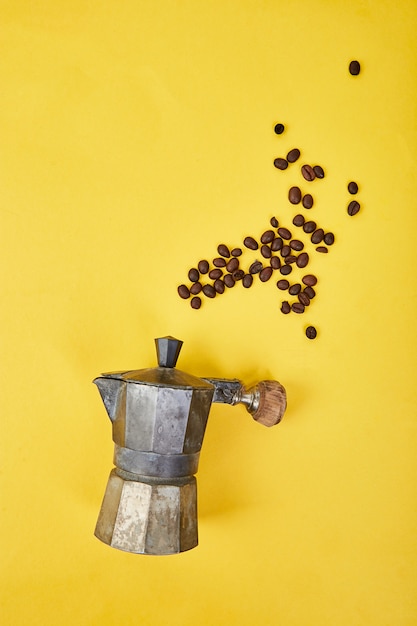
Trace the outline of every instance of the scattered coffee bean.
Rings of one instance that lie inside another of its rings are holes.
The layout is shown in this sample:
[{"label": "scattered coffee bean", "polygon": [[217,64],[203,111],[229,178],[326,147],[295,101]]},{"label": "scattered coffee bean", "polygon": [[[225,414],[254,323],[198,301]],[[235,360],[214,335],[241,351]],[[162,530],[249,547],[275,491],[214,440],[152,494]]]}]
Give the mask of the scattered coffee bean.
[{"label": "scattered coffee bean", "polygon": [[311,209],[314,203],[314,202],[313,198],[311,194],[305,194],[302,199],[302,203],[303,207],[307,209]]},{"label": "scattered coffee bean", "polygon": [[289,287],[289,291],[290,295],[295,295],[299,294],[301,290],[301,286],[299,283],[295,283]]},{"label": "scattered coffee bean", "polygon": [[311,236],[311,241],[313,244],[317,244],[321,242],[323,240],[324,236],[324,230],[321,228],[319,228],[315,230]]},{"label": "scattered coffee bean", "polygon": [[246,247],[252,250],[257,250],[259,246],[257,242],[253,237],[249,236],[245,238],[243,244],[244,242],[245,247]]},{"label": "scattered coffee bean", "polygon": [[309,286],[313,286],[317,283],[317,279],[316,276],[309,274],[310,275],[306,275],[302,278],[302,282],[306,285]]},{"label": "scattered coffee bean", "polygon": [[304,313],[305,309],[304,305],[303,304],[299,302],[296,302],[291,305],[292,312],[293,311],[296,313],[300,314]]},{"label": "scattered coffee bean", "polygon": [[315,339],[317,335],[317,331],[315,327],[313,326],[308,326],[306,329],[305,333],[308,338],[311,339]]},{"label": "scattered coffee bean", "polygon": [[301,304],[305,305],[303,306],[307,306],[310,304],[310,300],[307,294],[303,291],[298,294],[298,298]]},{"label": "scattered coffee bean", "polygon": [[288,152],[287,157],[286,157],[288,162],[291,163],[295,163],[293,162],[297,161],[300,156],[300,150],[296,148]]},{"label": "scattered coffee bean", "polygon": [[202,274],[206,274],[209,270],[209,262],[206,260],[200,260],[198,264],[198,271]]},{"label": "scattered coffee bean", "polygon": [[239,268],[239,259],[235,257],[231,258],[226,264],[226,268],[228,272],[232,273]]},{"label": "scattered coffee bean", "polygon": [[355,195],[358,191],[358,186],[356,182],[352,181],[350,181],[347,187],[350,194]]},{"label": "scattered coffee bean", "polygon": [[304,247],[304,243],[299,240],[295,239],[290,242],[290,246],[293,250],[297,251],[301,251]]},{"label": "scattered coffee bean", "polygon": [[260,251],[263,257],[266,258],[271,258],[272,254],[271,248],[268,245],[264,244],[263,246],[262,244]]},{"label": "scattered coffee bean", "polygon": [[288,168],[288,162],[286,159],[282,158],[278,158],[274,159],[274,165],[277,169],[281,170],[284,170]]},{"label": "scattered coffee bean", "polygon": [[270,267],[264,267],[259,274],[259,277],[262,282],[266,282],[267,281],[271,278],[273,271],[272,267],[268,266]]},{"label": "scattered coffee bean", "polygon": [[277,287],[282,290],[285,290],[289,288],[289,281],[285,279],[282,279],[277,282]]},{"label": "scattered coffee bean", "polygon": [[249,288],[252,286],[253,280],[253,276],[250,274],[245,274],[245,275],[242,280],[243,287],[245,288]]},{"label": "scattered coffee bean", "polygon": [[285,128],[283,124],[281,123],[277,123],[274,128],[275,133],[277,134],[281,134],[283,133]]},{"label": "scattered coffee bean", "polygon": [[258,273],[262,270],[263,266],[262,262],[258,261],[254,261],[250,266],[249,269],[249,273],[254,274]]},{"label": "scattered coffee bean", "polygon": [[199,309],[201,306],[201,302],[202,304],[201,298],[197,296],[194,296],[191,300],[190,304],[193,309]]},{"label": "scattered coffee bean", "polygon": [[237,281],[242,280],[245,275],[245,271],[241,269],[236,269],[232,274],[232,275],[236,282]]},{"label": "scattered coffee bean", "polygon": [[188,277],[191,282],[197,282],[199,279],[200,274],[199,273],[198,269],[194,268],[191,268],[188,273]]},{"label": "scattered coffee bean", "polygon": [[293,218],[292,223],[296,226],[300,227],[301,225],[302,227],[305,222],[305,219],[303,215],[299,214]]},{"label": "scattered coffee bean", "polygon": [[298,257],[296,263],[299,268],[303,268],[307,266],[309,262],[309,256],[307,252],[302,252]]},{"label": "scattered coffee bean", "polygon": [[291,273],[292,271],[292,266],[287,264],[285,264],[281,266],[280,270],[279,270],[282,275],[287,275]]},{"label": "scattered coffee bean", "polygon": [[278,233],[282,239],[288,240],[291,239],[292,235],[290,231],[286,228],[285,228],[282,227],[278,229]]},{"label": "scattered coffee bean", "polygon": [[198,281],[194,283],[193,283],[190,288],[190,293],[194,295],[197,295],[202,289],[202,284]]},{"label": "scattered coffee bean", "polygon": [[325,174],[323,168],[319,165],[315,165],[313,168],[315,174],[317,178],[321,179],[324,178]]},{"label": "scattered coffee bean", "polygon": [[266,244],[271,243],[275,237],[275,234],[273,230],[267,230],[262,234],[260,239],[261,243]]},{"label": "scattered coffee bean", "polygon": [[274,252],[278,251],[282,248],[283,244],[283,241],[281,237],[276,237],[271,243],[271,250]]},{"label": "scattered coffee bean", "polygon": [[225,267],[226,265],[226,261],[225,259],[221,257],[218,257],[213,259],[213,265],[216,267]]},{"label": "scattered coffee bean", "polygon": [[335,238],[333,233],[331,232],[329,232],[324,235],[324,241],[326,244],[327,245],[332,245],[334,242]]},{"label": "scattered coffee bean", "polygon": [[231,256],[236,257],[238,257],[242,255],[242,249],[240,248],[233,248],[231,251]]},{"label": "scattered coffee bean", "polygon": [[222,269],[218,268],[211,270],[208,275],[209,275],[210,279],[215,280],[221,277],[223,273]]},{"label": "scattered coffee bean", "polygon": [[223,281],[226,286],[226,287],[231,288],[234,286],[236,281],[235,280],[231,274],[227,274],[223,277]]},{"label": "scattered coffee bean", "polygon": [[270,224],[275,228],[278,228],[279,224],[279,223],[276,217],[272,217],[270,220]]},{"label": "scattered coffee bean", "polygon": [[320,253],[328,253],[328,248],[324,246],[320,246],[316,248],[316,251]]},{"label": "scattered coffee bean", "polygon": [[225,285],[223,281],[224,280],[219,279],[215,280],[215,281],[213,285],[216,292],[220,294],[224,293],[225,289]]},{"label": "scattered coffee bean", "polygon": [[354,216],[355,215],[359,212],[360,208],[360,206],[359,202],[355,201],[351,201],[348,206],[347,211],[350,216]]},{"label": "scattered coffee bean", "polygon": [[283,314],[289,314],[291,310],[291,307],[288,301],[283,301],[280,309]]},{"label": "scattered coffee bean", "polygon": [[289,245],[285,244],[280,251],[280,253],[282,257],[286,257],[290,255],[291,253],[291,249]]},{"label": "scattered coffee bean", "polygon": [[313,221],[308,221],[304,223],[303,228],[303,229],[305,233],[312,233],[316,230],[317,224]]},{"label": "scattered coffee bean", "polygon": [[296,186],[294,186],[289,189],[288,197],[289,201],[293,204],[299,204],[301,200],[302,194],[300,188]]},{"label": "scattered coffee bean", "polygon": [[313,181],[316,177],[315,171],[314,170],[310,165],[306,164],[301,167],[301,172],[305,180],[309,181]]},{"label": "scattered coffee bean", "polygon": [[183,299],[188,299],[190,296],[190,292],[188,288],[185,284],[181,284],[183,285],[178,286],[178,292],[179,296]]},{"label": "scattered coffee bean", "polygon": [[230,251],[228,247],[224,244],[220,244],[217,249],[219,255],[223,257],[228,258],[230,257]]},{"label": "scattered coffee bean", "polygon": [[214,298],[216,296],[216,292],[215,288],[211,285],[207,284],[208,285],[204,285],[202,290],[205,295],[210,298]]},{"label": "scattered coffee bean", "polygon": [[285,263],[288,264],[296,263],[298,257],[297,257],[294,255],[287,255],[289,256],[285,257]]},{"label": "scattered coffee bean", "polygon": [[272,256],[270,260],[270,264],[272,268],[276,270],[280,268],[281,264],[280,258],[276,256]]},{"label": "scattered coffee bean", "polygon": [[306,293],[310,300],[314,298],[316,294],[316,293],[312,286],[306,286],[303,291]]},{"label": "scattered coffee bean", "polygon": [[361,69],[359,61],[355,60],[352,60],[349,65],[349,71],[351,75],[355,76],[359,74]]}]

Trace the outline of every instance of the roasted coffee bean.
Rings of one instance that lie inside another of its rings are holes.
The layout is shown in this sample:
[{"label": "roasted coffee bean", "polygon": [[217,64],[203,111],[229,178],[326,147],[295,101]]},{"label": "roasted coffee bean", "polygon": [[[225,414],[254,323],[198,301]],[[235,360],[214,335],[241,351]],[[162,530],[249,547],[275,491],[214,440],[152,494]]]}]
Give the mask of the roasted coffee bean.
[{"label": "roasted coffee bean", "polygon": [[314,170],[310,165],[306,164],[301,167],[301,172],[306,181],[313,181],[316,177]]},{"label": "roasted coffee bean", "polygon": [[279,223],[276,217],[272,217],[270,220],[270,224],[275,228],[278,228],[279,224]]},{"label": "roasted coffee bean", "polygon": [[277,287],[282,290],[287,290],[289,287],[289,281],[285,279],[282,279],[277,282]]},{"label": "roasted coffee bean", "polygon": [[223,281],[224,280],[219,279],[215,280],[215,281],[213,285],[216,292],[220,294],[224,293],[225,289],[225,285]]},{"label": "roasted coffee bean", "polygon": [[313,286],[317,283],[317,279],[314,275],[308,274],[310,275],[306,275],[302,278],[302,282],[306,285],[309,286]]},{"label": "roasted coffee bean", "polygon": [[270,260],[270,264],[272,268],[276,270],[280,268],[281,264],[280,258],[276,256],[272,256]]},{"label": "roasted coffee bean", "polygon": [[228,258],[230,257],[230,251],[228,247],[224,244],[219,244],[217,250],[219,255],[223,257]]},{"label": "roasted coffee bean", "polygon": [[289,291],[290,295],[295,295],[299,294],[301,290],[301,286],[299,283],[295,283],[289,287]]},{"label": "roasted coffee bean", "polygon": [[233,277],[235,281],[237,281],[242,280],[245,275],[245,274],[244,270],[240,269],[236,269],[232,274]]},{"label": "roasted coffee bean", "polygon": [[315,339],[317,335],[317,331],[315,327],[313,326],[308,326],[306,329],[305,333],[308,338],[311,339]]},{"label": "roasted coffee bean", "polygon": [[218,258],[213,259],[213,265],[216,267],[225,267],[226,265],[226,261],[225,259],[221,257],[216,257]]},{"label": "roasted coffee bean", "polygon": [[359,61],[355,60],[352,60],[349,65],[349,71],[351,75],[355,76],[359,74],[361,69]]},{"label": "roasted coffee bean", "polygon": [[295,216],[292,221],[293,224],[298,227],[303,226],[304,222],[305,224],[305,219],[303,215],[299,214]]},{"label": "roasted coffee bean", "polygon": [[288,301],[283,301],[280,309],[283,314],[289,314],[291,310],[291,307]]},{"label": "roasted coffee bean", "polygon": [[300,188],[296,186],[294,186],[289,189],[288,196],[289,201],[293,204],[299,204],[301,200],[302,194]]},{"label": "roasted coffee bean", "polygon": [[245,275],[242,280],[243,287],[248,288],[250,288],[253,282],[253,276],[250,274],[245,274]]},{"label": "roasted coffee bean", "polygon": [[226,287],[231,288],[235,285],[235,280],[231,274],[227,274],[223,277],[223,281],[226,286]]},{"label": "roasted coffee bean", "polygon": [[236,257],[238,257],[242,255],[242,249],[240,248],[233,248],[231,251],[231,256]]},{"label": "roasted coffee bean", "polygon": [[298,257],[296,263],[299,268],[303,268],[306,267],[309,262],[309,256],[307,252],[302,252]]},{"label": "roasted coffee bean", "polygon": [[199,279],[200,274],[199,273],[198,269],[194,268],[191,268],[188,273],[188,277],[191,282],[197,282]]},{"label": "roasted coffee bean", "polygon": [[321,228],[319,228],[315,230],[311,236],[311,241],[313,244],[317,244],[321,242],[323,240],[324,236],[324,230]]},{"label": "roasted coffee bean", "polygon": [[276,158],[274,161],[274,165],[277,169],[282,170],[284,170],[288,168],[288,162],[286,159],[282,158]]},{"label": "roasted coffee bean", "polygon": [[305,305],[303,306],[307,306],[310,304],[310,300],[307,294],[303,291],[302,292],[298,294],[298,298],[301,304]]},{"label": "roasted coffee bean", "polygon": [[280,251],[281,256],[284,257],[285,257],[291,254],[291,249],[289,245],[285,244]]},{"label": "roasted coffee bean", "polygon": [[304,243],[299,240],[295,239],[290,242],[290,246],[293,250],[297,251],[301,251],[304,247]]},{"label": "roasted coffee bean", "polygon": [[278,229],[278,233],[282,239],[288,240],[291,239],[292,235],[290,231],[286,228],[282,228],[282,227]]},{"label": "roasted coffee bean", "polygon": [[304,313],[305,309],[304,305],[303,304],[299,302],[296,302],[291,305],[292,312],[293,311],[296,313],[300,314]]},{"label": "roasted coffee bean", "polygon": [[323,168],[319,165],[315,165],[313,168],[315,174],[317,178],[321,179],[324,178],[325,174]]},{"label": "roasted coffee bean", "polygon": [[223,273],[222,269],[218,268],[211,270],[208,275],[213,280],[215,280],[221,277]]},{"label": "roasted coffee bean", "polygon": [[328,253],[328,248],[324,246],[320,246],[316,248],[316,251],[320,253]]},{"label": "roasted coffee bean", "polygon": [[209,262],[206,260],[200,260],[198,264],[198,269],[201,274],[206,274],[209,270]]},{"label": "roasted coffee bean", "polygon": [[307,209],[311,209],[314,203],[314,202],[313,198],[311,194],[305,194],[302,199],[302,203],[303,207]]},{"label": "roasted coffee bean", "polygon": [[347,187],[350,194],[355,195],[358,191],[358,186],[356,182],[352,181],[350,181]]},{"label": "roasted coffee bean", "polygon": [[215,288],[211,285],[207,284],[208,285],[204,285],[202,290],[205,295],[210,298],[214,298],[216,296],[216,292]]},{"label": "roasted coffee bean", "polygon": [[181,284],[183,285],[178,286],[178,293],[180,297],[184,299],[188,299],[190,296],[190,292],[188,288],[185,284]]},{"label": "roasted coffee bean", "polygon": [[259,246],[258,243],[253,237],[249,236],[245,238],[243,244],[244,242],[245,247],[246,247],[252,250],[257,250]]},{"label": "roasted coffee bean", "polygon": [[283,133],[285,128],[283,124],[281,123],[277,123],[274,128],[275,133],[277,134],[281,134]]},{"label": "roasted coffee bean", "polygon": [[190,288],[190,293],[194,295],[197,295],[202,289],[202,284],[198,281],[194,283],[193,283]]},{"label": "roasted coffee bean", "polygon": [[293,162],[297,161],[300,156],[300,150],[296,148],[288,152],[287,157],[286,157],[288,162],[291,163],[295,163]]},{"label": "roasted coffee bean", "polygon": [[308,221],[304,223],[303,228],[304,232],[308,233],[312,233],[316,230],[317,224],[313,221]]},{"label": "roasted coffee bean", "polygon": [[250,266],[249,269],[249,273],[254,274],[258,273],[262,270],[263,266],[262,262],[258,261],[254,261]]},{"label": "roasted coffee bean", "polygon": [[190,304],[193,309],[199,309],[201,306],[201,302],[202,304],[201,298],[197,296],[194,296],[191,300]]},{"label": "roasted coffee bean", "polygon": [[294,255],[290,255],[286,257],[285,256],[285,260],[286,264],[289,264],[296,263],[298,257],[297,257]]},{"label": "roasted coffee bean", "polygon": [[226,268],[228,272],[232,273],[236,270],[237,270],[239,266],[239,262],[238,258],[234,257],[233,258],[229,260],[226,264]]},{"label": "roasted coffee bean", "polygon": [[259,275],[259,277],[262,282],[266,282],[267,281],[271,278],[273,271],[272,267],[268,266],[269,267],[264,267],[261,271]]},{"label": "roasted coffee bean", "polygon": [[272,256],[272,252],[270,247],[268,245],[264,244],[263,246],[262,244],[260,251],[263,257],[265,258],[269,258]]},{"label": "roasted coffee bean", "polygon": [[276,237],[271,243],[271,250],[274,252],[278,251],[282,248],[283,244],[283,241],[281,237]]},{"label": "roasted coffee bean", "polygon": [[324,235],[324,241],[326,244],[327,245],[331,245],[334,243],[335,237],[333,233],[331,232],[329,232]]},{"label": "roasted coffee bean", "polygon": [[303,291],[306,293],[310,300],[314,298],[316,294],[316,293],[312,286],[306,286]]},{"label": "roasted coffee bean", "polygon": [[261,243],[266,244],[271,243],[275,237],[275,232],[272,230],[266,230],[262,235],[260,239]]},{"label": "roasted coffee bean", "polygon": [[347,211],[350,216],[354,216],[355,215],[359,212],[360,208],[360,206],[359,202],[355,201],[351,201],[348,206]]},{"label": "roasted coffee bean", "polygon": [[292,266],[287,264],[285,264],[281,266],[280,270],[279,270],[282,275],[287,275],[291,273],[292,271]]}]

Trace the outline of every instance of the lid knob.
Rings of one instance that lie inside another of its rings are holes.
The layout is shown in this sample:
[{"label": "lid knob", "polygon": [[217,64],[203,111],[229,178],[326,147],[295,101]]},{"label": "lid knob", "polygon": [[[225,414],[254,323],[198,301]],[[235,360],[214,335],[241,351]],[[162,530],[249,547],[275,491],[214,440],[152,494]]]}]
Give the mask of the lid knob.
[{"label": "lid knob", "polygon": [[183,342],[171,336],[164,337],[155,339],[155,341],[157,352],[158,363],[159,367],[164,367],[171,368],[175,367]]}]

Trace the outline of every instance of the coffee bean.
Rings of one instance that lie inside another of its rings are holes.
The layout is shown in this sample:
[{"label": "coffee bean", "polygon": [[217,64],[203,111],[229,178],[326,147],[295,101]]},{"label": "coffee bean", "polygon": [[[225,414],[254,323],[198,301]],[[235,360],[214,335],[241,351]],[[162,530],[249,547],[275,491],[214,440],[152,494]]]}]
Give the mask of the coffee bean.
[{"label": "coffee bean", "polygon": [[185,284],[181,284],[183,285],[178,286],[178,293],[180,297],[184,299],[188,299],[190,296],[190,292],[188,288]]},{"label": "coffee bean", "polygon": [[331,232],[329,232],[324,235],[324,241],[326,244],[327,245],[331,245],[334,243],[335,237],[333,233]]},{"label": "coffee bean", "polygon": [[263,246],[262,244],[260,251],[263,257],[265,258],[269,258],[272,256],[272,252],[270,247],[268,245],[264,244]]},{"label": "coffee bean", "polygon": [[292,312],[293,311],[296,313],[300,314],[304,313],[305,309],[304,305],[303,304],[299,302],[296,302],[291,305]]},{"label": "coffee bean", "polygon": [[285,264],[281,266],[280,270],[279,270],[282,275],[287,275],[291,273],[292,271],[292,266],[287,264]]},{"label": "coffee bean", "polygon": [[238,257],[242,255],[242,249],[240,248],[233,248],[231,251],[231,256],[236,257]]},{"label": "coffee bean", "polygon": [[316,294],[316,293],[312,286],[306,286],[303,291],[306,293],[310,300],[314,298]]},{"label": "coffee bean", "polygon": [[281,134],[283,133],[285,128],[283,124],[281,123],[277,123],[274,128],[275,133],[277,134]]},{"label": "coffee bean", "polygon": [[291,295],[295,295],[299,294],[301,290],[301,285],[298,283],[296,283],[290,286],[292,287],[289,288],[289,292]]},{"label": "coffee bean", "polygon": [[278,228],[279,224],[279,223],[276,217],[272,217],[270,220],[270,224],[275,228]]},{"label": "coffee bean", "polygon": [[245,275],[242,280],[243,287],[248,288],[250,288],[253,282],[253,276],[250,274],[245,274]]},{"label": "coffee bean", "polygon": [[313,286],[317,283],[317,279],[314,275],[308,274],[310,275],[306,275],[302,278],[302,282],[306,285],[309,286]]},{"label": "coffee bean", "polygon": [[206,274],[209,270],[209,262],[206,260],[200,260],[198,264],[198,269],[201,274]]},{"label": "coffee bean", "polygon": [[288,196],[289,201],[293,204],[299,204],[301,200],[302,194],[300,188],[296,186],[294,186],[289,189]]},{"label": "coffee bean", "polygon": [[280,253],[282,257],[286,257],[291,254],[291,249],[289,245],[285,244],[280,251]]},{"label": "coffee bean", "polygon": [[309,256],[307,252],[302,252],[298,257],[296,263],[299,268],[303,268],[307,266],[309,262]]},{"label": "coffee bean", "polygon": [[290,242],[290,246],[293,250],[297,251],[301,251],[304,247],[304,244],[299,240],[298,240],[295,239]]},{"label": "coffee bean", "polygon": [[226,265],[226,261],[225,259],[221,257],[216,257],[218,258],[213,259],[213,265],[216,267],[225,267]]},{"label": "coffee bean", "polygon": [[257,250],[259,246],[257,242],[253,237],[249,236],[245,238],[243,244],[244,242],[245,247],[246,247],[252,250]]},{"label": "coffee bean", "polygon": [[300,156],[300,150],[296,148],[288,152],[287,157],[286,157],[288,162],[291,163],[297,161]]},{"label": "coffee bean", "polygon": [[236,270],[237,270],[239,266],[239,262],[238,258],[234,257],[233,258],[229,260],[226,264],[226,268],[228,272],[232,273]]},{"label": "coffee bean", "polygon": [[305,219],[303,215],[299,214],[295,216],[292,221],[293,224],[298,227],[303,226]]},{"label": "coffee bean", "polygon": [[287,264],[296,263],[298,257],[297,257],[294,255],[287,255],[289,256],[285,257],[285,263]]},{"label": "coffee bean", "polygon": [[213,285],[216,292],[220,294],[224,293],[225,289],[225,285],[223,281],[224,280],[219,279],[215,280],[215,281]]},{"label": "coffee bean", "polygon": [[271,250],[274,252],[278,251],[282,248],[283,244],[283,241],[281,237],[276,237],[271,243]]},{"label": "coffee bean", "polygon": [[280,268],[281,264],[280,258],[276,256],[272,256],[270,260],[270,264],[272,268],[276,270]]},{"label": "coffee bean", "polygon": [[263,266],[262,262],[258,261],[254,261],[250,266],[249,269],[249,273],[254,274],[258,273],[262,270]]},{"label": "coffee bean", "polygon": [[214,298],[216,296],[216,292],[215,288],[211,285],[207,284],[208,285],[204,285],[202,290],[205,295],[210,298]]},{"label": "coffee bean", "polygon": [[361,69],[359,61],[355,60],[352,60],[349,65],[349,71],[351,75],[355,76],[359,74]]},{"label": "coffee bean", "polygon": [[321,242],[323,240],[324,236],[324,230],[321,228],[319,228],[315,230],[311,236],[311,241],[313,244],[317,244]]},{"label": "coffee bean", "polygon": [[193,309],[199,309],[201,306],[201,302],[202,304],[201,298],[197,296],[194,296],[191,300],[190,304]]},{"label": "coffee bean", "polygon": [[202,284],[198,281],[194,283],[193,283],[190,288],[190,293],[194,295],[197,295],[202,289]]},{"label": "coffee bean", "polygon": [[315,327],[313,326],[308,326],[306,329],[305,333],[308,338],[311,339],[315,339],[317,335],[317,331]]},{"label": "coffee bean", "polygon": [[305,233],[312,233],[316,230],[317,224],[313,221],[308,221],[304,223],[303,228],[303,229]]},{"label": "coffee bean", "polygon": [[302,199],[302,203],[303,207],[307,209],[311,209],[314,203],[314,202],[313,198],[311,194],[305,194]]},{"label": "coffee bean", "polygon": [[348,206],[347,211],[350,216],[354,216],[355,215],[359,212],[360,208],[360,206],[359,202],[355,201],[351,201]]},{"label": "coffee bean", "polygon": [[321,179],[324,178],[325,174],[323,168],[319,165],[315,165],[313,168],[315,174],[317,178]]},{"label": "coffee bean", "polygon": [[287,240],[291,239],[292,235],[290,231],[286,228],[280,228],[278,229],[278,233],[282,238],[283,239]]},{"label": "coffee bean", "polygon": [[228,258],[230,257],[230,251],[228,247],[224,244],[220,244],[217,249],[219,255],[223,257]]},{"label": "coffee bean", "polygon": [[282,279],[277,282],[277,287],[282,290],[285,290],[289,288],[289,284],[288,280],[284,279]]},{"label": "coffee bean", "polygon": [[244,270],[240,269],[236,269],[232,274],[233,277],[235,281],[237,281],[242,280],[245,275],[245,274]]},{"label": "coffee bean", "polygon": [[276,158],[274,161],[274,165],[277,169],[282,170],[284,170],[288,168],[288,162],[286,159],[282,158]]},{"label": "coffee bean", "polygon": [[347,187],[350,194],[355,195],[358,191],[358,186],[356,182],[352,181],[350,181]]},{"label": "coffee bean", "polygon": [[310,304],[310,300],[305,292],[304,291],[298,294],[298,298],[301,304],[305,305],[303,306],[307,306]]},{"label": "coffee bean", "polygon": [[320,253],[328,253],[328,248],[324,246],[320,246],[316,248],[316,251]]},{"label": "coffee bean", "polygon": [[273,230],[267,230],[262,234],[260,239],[261,243],[266,244],[271,243],[275,237],[275,234]]},{"label": "coffee bean", "polygon": [[216,269],[212,269],[209,273],[209,277],[213,280],[215,280],[221,277],[223,273],[222,269],[218,268]]},{"label": "coffee bean", "polygon": [[310,165],[306,164],[301,167],[301,172],[306,181],[313,181],[316,177],[314,170]]},{"label": "coffee bean", "polygon": [[231,288],[235,285],[235,280],[231,274],[227,274],[223,277],[223,281],[226,286],[226,287]]},{"label": "coffee bean", "polygon": [[266,282],[267,281],[271,278],[273,271],[272,267],[264,267],[261,271],[259,275],[259,277],[262,282]]},{"label": "coffee bean", "polygon": [[283,301],[280,309],[283,314],[289,314],[291,310],[291,309],[290,305],[288,301]]},{"label": "coffee bean", "polygon": [[198,281],[199,277],[199,271],[195,268],[191,268],[188,273],[188,277],[191,282],[195,282]]}]

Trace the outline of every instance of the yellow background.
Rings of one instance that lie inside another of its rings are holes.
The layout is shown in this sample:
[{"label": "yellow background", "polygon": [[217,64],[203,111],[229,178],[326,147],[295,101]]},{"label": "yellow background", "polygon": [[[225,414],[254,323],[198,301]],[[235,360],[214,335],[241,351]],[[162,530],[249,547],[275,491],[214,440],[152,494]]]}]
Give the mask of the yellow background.
[{"label": "yellow background", "polygon": [[[1,376],[0,614],[3,625],[152,625],[409,626],[416,624],[416,324],[417,6],[414,0],[290,0],[136,1],[13,0],[0,2]],[[111,426],[92,379],[104,371],[154,366],[154,338],[168,333],[185,341],[177,366],[195,375],[236,377],[250,383],[263,378],[277,378],[288,388],[288,411],[281,425],[271,430],[254,423],[243,407],[212,406],[198,474],[200,546],[190,552],[170,557],[143,557],[113,550],[92,536],[112,460]],[[279,173],[272,161],[299,146],[303,161],[323,164],[327,177],[310,188],[317,201],[310,217],[337,234],[329,255],[312,254],[311,270],[319,276],[318,295],[305,315],[282,316],[276,280],[231,290],[195,311],[175,291],[199,258],[212,258],[220,241],[237,246],[248,233],[259,237],[274,214],[288,226],[295,212],[285,196],[290,185],[301,182],[298,165]],[[360,184],[361,213],[352,218],[346,214],[348,180]],[[353,57],[362,61],[362,73],[353,79],[346,68]],[[320,335],[312,342],[303,334],[307,322],[316,325]],[[276,121],[287,125],[283,136],[272,132]]]}]

